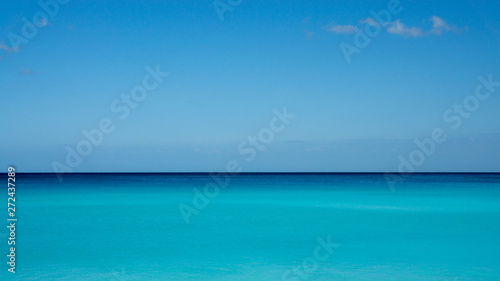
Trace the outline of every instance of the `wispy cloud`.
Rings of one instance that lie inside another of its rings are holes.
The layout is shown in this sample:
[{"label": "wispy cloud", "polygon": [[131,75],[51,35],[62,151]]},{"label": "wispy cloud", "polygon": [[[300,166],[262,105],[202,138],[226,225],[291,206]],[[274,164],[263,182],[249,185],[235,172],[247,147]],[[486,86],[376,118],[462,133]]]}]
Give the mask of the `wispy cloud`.
[{"label": "wispy cloud", "polygon": [[404,37],[419,37],[423,35],[424,33],[422,29],[418,27],[408,27],[402,23],[401,24],[400,20],[396,20],[396,21],[392,23],[387,27],[387,31],[388,33],[400,35]]},{"label": "wispy cloud", "polygon": [[39,20],[39,22],[41,26],[41,27],[45,27],[45,26],[49,25],[49,24],[46,18],[43,18]]},{"label": "wispy cloud", "polygon": [[[371,26],[380,26],[385,28],[386,32],[404,37],[411,37],[416,38],[431,35],[441,35],[445,32],[449,32],[460,33],[462,29],[449,24],[443,19],[434,15],[428,19],[432,24],[432,28],[428,30],[425,30],[421,27],[416,26],[410,27],[403,23],[399,19],[392,22],[385,22],[381,23],[373,18],[360,19],[359,24],[363,24]],[[345,25],[329,24],[326,29],[330,32],[341,33],[355,33],[362,29],[362,27],[358,27],[351,25]]]},{"label": "wispy cloud", "polygon": [[5,52],[10,53],[17,51],[18,48],[16,47],[11,48],[6,45],[2,42],[0,42],[0,50],[4,50]]},{"label": "wispy cloud", "polygon": [[380,25],[375,19],[371,18],[367,18],[363,20],[361,20],[362,25],[364,23],[365,23],[369,25],[374,26]]},{"label": "wispy cloud", "polygon": [[24,69],[23,69],[18,73],[21,75],[26,75],[32,74],[36,73],[31,70],[26,68]]},{"label": "wispy cloud", "polygon": [[454,26],[451,26],[442,19],[434,15],[429,19],[432,23],[432,28],[429,32],[433,34],[440,35],[444,32],[447,31],[451,31],[456,33],[460,33],[460,29]]},{"label": "wispy cloud", "polygon": [[337,33],[337,34],[342,33],[344,34],[355,33],[357,32],[357,28],[355,26],[349,25],[343,25],[329,24],[331,25],[327,26],[327,31]]},{"label": "wispy cloud", "polygon": [[311,20],[309,17],[307,17],[302,20],[303,30],[305,37],[307,40],[311,40],[313,38],[314,34],[314,32],[310,30]]},{"label": "wispy cloud", "polygon": [[313,38],[314,34],[314,32],[308,30],[304,30],[305,37],[307,40],[311,40]]},{"label": "wispy cloud", "polygon": [[400,35],[407,37],[420,37],[426,35],[441,35],[445,32],[453,32],[458,33],[461,31],[459,27],[449,25],[446,21],[439,17],[434,15],[428,20],[432,23],[432,27],[430,30],[426,31],[419,27],[408,27],[402,23],[398,20],[390,24],[387,29],[387,32]]}]

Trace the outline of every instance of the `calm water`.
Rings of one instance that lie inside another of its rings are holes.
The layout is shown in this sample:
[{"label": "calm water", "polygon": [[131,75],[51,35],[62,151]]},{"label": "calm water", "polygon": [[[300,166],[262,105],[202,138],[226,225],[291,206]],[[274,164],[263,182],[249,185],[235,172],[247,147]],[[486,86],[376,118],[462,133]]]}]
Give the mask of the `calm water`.
[{"label": "calm water", "polygon": [[[214,181],[209,175],[199,174],[84,174],[66,175],[62,184],[51,174],[17,174],[17,255],[16,274],[8,273],[6,227],[2,227],[1,243],[4,269],[0,274],[1,280],[270,280],[500,280],[500,174],[413,175],[404,182],[397,184],[393,193],[381,174],[328,175],[266,174],[230,176],[230,183],[215,196],[212,192],[209,198],[198,195],[196,199],[197,207],[193,205],[194,187],[202,192],[205,185]],[[182,202],[197,212],[190,216],[188,225],[179,208]],[[320,242],[329,240],[332,247],[322,247]]]}]

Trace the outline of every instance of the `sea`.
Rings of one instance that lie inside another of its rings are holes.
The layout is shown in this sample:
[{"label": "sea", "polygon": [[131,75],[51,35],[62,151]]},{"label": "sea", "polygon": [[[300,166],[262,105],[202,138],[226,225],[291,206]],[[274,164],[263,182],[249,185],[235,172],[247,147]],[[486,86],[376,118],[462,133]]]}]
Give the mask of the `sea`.
[{"label": "sea", "polygon": [[[245,174],[171,173],[94,173],[66,174],[60,179],[53,174],[19,172],[16,176],[15,207],[15,273],[9,272],[10,233],[7,208],[7,187],[2,192],[4,220],[0,234],[3,270],[0,274],[0,280],[167,280],[184,281],[247,280],[252,281],[311,280],[434,280],[438,281],[485,280],[500,280],[500,174],[489,173],[477,174],[410,174],[391,176],[376,174],[255,173]],[[7,174],[0,177],[7,186]]]}]

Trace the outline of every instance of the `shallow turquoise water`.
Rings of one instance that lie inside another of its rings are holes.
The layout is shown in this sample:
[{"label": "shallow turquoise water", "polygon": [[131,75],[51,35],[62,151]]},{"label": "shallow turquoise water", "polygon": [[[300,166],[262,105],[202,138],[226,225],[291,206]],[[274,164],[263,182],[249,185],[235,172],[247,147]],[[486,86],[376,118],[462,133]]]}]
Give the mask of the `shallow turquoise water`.
[{"label": "shallow turquoise water", "polygon": [[[229,184],[214,197],[202,202],[207,206],[190,217],[188,225],[180,212],[179,205],[193,206],[194,187],[200,190],[213,179],[205,174],[86,174],[66,175],[62,184],[52,175],[17,174],[17,261],[15,274],[8,273],[5,254],[4,270],[0,274],[0,280],[335,280],[500,280],[500,174],[441,174],[413,175],[404,182],[397,184],[393,193],[381,174],[331,175],[264,174],[231,176]],[[321,255],[329,254],[325,260],[315,259],[315,250],[321,246],[317,239],[328,240],[336,244],[331,253],[321,247]],[[7,242],[3,235],[1,243],[3,252],[7,254]]]}]

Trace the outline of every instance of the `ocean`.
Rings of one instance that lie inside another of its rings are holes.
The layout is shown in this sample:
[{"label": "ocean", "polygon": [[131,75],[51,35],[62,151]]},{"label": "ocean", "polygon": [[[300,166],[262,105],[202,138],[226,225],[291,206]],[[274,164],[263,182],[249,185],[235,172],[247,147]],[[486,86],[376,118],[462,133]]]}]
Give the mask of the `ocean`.
[{"label": "ocean", "polygon": [[[4,268],[0,274],[0,280],[219,280],[323,280],[500,280],[500,174],[412,174],[390,188],[383,174],[250,174],[228,175],[192,174],[119,174],[65,174],[62,183],[52,174],[16,174],[16,255],[15,274],[8,272],[8,223],[6,219],[0,236]],[[7,219],[7,189],[3,192],[5,215]],[[7,182],[6,174],[0,178]]]}]

